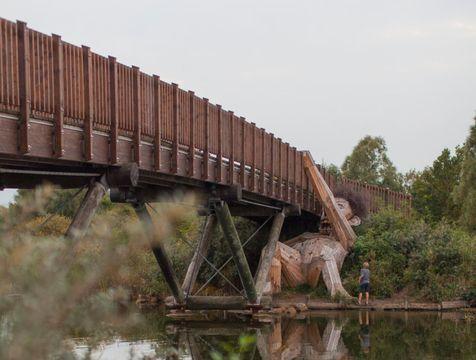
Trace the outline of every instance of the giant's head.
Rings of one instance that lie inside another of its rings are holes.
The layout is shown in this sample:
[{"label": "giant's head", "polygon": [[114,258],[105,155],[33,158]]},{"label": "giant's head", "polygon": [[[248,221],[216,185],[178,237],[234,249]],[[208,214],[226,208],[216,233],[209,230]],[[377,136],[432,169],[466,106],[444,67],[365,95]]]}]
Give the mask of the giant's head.
[{"label": "giant's head", "polygon": [[367,215],[367,208],[364,196],[358,193],[343,186],[339,186],[334,192],[334,196],[338,207],[340,211],[345,217],[349,222],[351,226],[356,226],[360,225],[362,221]]}]

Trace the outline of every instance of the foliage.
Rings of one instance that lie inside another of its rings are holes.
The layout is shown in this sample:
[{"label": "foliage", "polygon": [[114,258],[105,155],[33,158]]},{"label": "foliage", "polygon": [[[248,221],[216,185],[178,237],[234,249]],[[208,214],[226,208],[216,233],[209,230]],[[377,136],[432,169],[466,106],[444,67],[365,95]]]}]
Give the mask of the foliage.
[{"label": "foliage", "polygon": [[357,290],[359,269],[364,261],[370,261],[372,292],[378,297],[389,297],[406,288],[410,289],[412,294],[427,299],[435,301],[458,298],[476,286],[476,239],[460,229],[446,223],[431,226],[415,218],[406,218],[401,214],[388,210],[372,216],[360,229],[358,238],[353,251],[346,261],[343,271],[344,285],[349,289]]},{"label": "foliage", "polygon": [[354,148],[351,154],[347,156],[341,168],[344,176],[350,179],[358,180],[370,184],[386,187],[398,191],[402,190],[403,184],[402,176],[397,172],[396,168],[388,157],[386,144],[384,139],[380,137],[365,136]]},{"label": "foliage", "polygon": [[[140,318],[127,310],[131,292],[137,290],[136,275],[153,278],[148,271],[157,273],[157,264],[151,265],[149,242],[130,206],[117,206],[98,215],[86,236],[78,242],[51,233],[63,234],[67,224],[66,217],[54,215],[48,223],[49,229],[40,229],[45,217],[38,218],[37,214],[46,214],[46,208],[55,192],[50,187],[32,191],[31,196],[18,199],[14,212],[3,211],[0,229],[0,317],[0,358],[18,359],[33,358],[73,358],[71,342],[63,341],[73,334],[88,334],[92,347],[105,337],[110,337],[112,329],[136,323]],[[164,241],[175,236],[173,229],[179,228],[189,214],[180,206],[164,205],[154,217],[161,216],[155,241]],[[156,277],[154,285],[163,283]]]},{"label": "foliage", "polygon": [[470,132],[463,149],[463,158],[461,168],[460,182],[456,187],[454,191],[454,202],[459,206],[461,210],[459,219],[461,224],[470,231],[476,233],[476,117],[475,119],[475,124],[472,125]]},{"label": "foliage", "polygon": [[427,167],[424,171],[417,175],[411,187],[411,192],[414,200],[413,202],[415,210],[426,220],[433,223],[445,219],[455,221],[459,216],[461,205],[453,201],[452,195],[453,191],[459,182],[461,167],[463,156],[460,148],[456,148],[454,156],[448,149],[444,149],[437,159],[436,159],[431,167]]},{"label": "foliage", "polygon": [[238,341],[234,342],[224,342],[220,344],[221,350],[214,350],[210,353],[211,359],[216,360],[235,360],[244,359],[248,358],[249,354],[256,342],[256,336],[243,334],[238,339]]}]

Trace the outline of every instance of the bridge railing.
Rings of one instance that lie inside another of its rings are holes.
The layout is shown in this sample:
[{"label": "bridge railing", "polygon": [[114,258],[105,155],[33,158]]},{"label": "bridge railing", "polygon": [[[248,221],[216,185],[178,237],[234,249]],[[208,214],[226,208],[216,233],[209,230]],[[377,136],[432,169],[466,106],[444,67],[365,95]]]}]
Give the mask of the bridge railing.
[{"label": "bridge railing", "polygon": [[[93,130],[108,133],[111,139],[110,164],[121,163],[116,146],[120,136],[134,140],[134,161],[138,162],[141,168],[180,175],[173,159],[177,159],[179,151],[187,151],[193,159],[196,154],[203,157],[203,162],[207,164],[209,159],[217,159],[217,171],[209,172],[207,165],[196,175],[194,166],[190,166],[184,174],[204,180],[227,184],[240,183],[245,190],[299,205],[306,210],[318,213],[320,206],[306,176],[303,165],[303,153],[281,139],[239,116],[188,91],[180,89],[177,84],[170,84],[161,80],[159,76],[145,74],[137,67],[120,64],[113,56],[105,57],[95,53],[85,46],[80,47],[64,42],[59,35],[49,36],[28,28],[24,22],[11,22],[0,17],[0,112],[13,114],[19,117],[20,154],[28,154],[28,122],[30,117],[55,124],[54,141],[56,157],[60,158],[64,151],[63,124],[83,129],[84,135],[84,160],[94,162],[91,141]],[[388,190],[345,180],[347,184],[367,193],[371,211],[377,211],[381,199],[396,208],[408,207],[408,197]],[[151,144],[157,149],[155,163],[141,162],[141,144],[145,142]],[[171,168],[160,166],[160,148],[165,145],[172,149]],[[233,163],[233,172],[225,171],[223,167]],[[327,175],[326,179],[332,187],[334,181]]]}]

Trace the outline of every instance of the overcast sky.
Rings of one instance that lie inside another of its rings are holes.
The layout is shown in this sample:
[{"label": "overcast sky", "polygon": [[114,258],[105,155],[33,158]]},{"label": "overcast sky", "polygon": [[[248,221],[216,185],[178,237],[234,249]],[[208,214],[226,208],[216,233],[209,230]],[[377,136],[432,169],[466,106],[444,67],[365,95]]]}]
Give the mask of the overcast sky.
[{"label": "overcast sky", "polygon": [[[66,1],[0,0],[0,16],[12,20],[21,19],[31,27],[42,32],[62,34],[64,40],[77,45],[86,44],[101,55],[115,55],[123,64],[139,66],[143,71],[160,75],[163,80],[177,82],[182,88],[195,90],[197,94],[256,123],[299,148],[310,150],[316,161],[340,165],[361,137],[368,134],[383,136],[387,142],[390,156],[399,170],[421,169],[430,164],[444,147],[452,148],[464,141],[476,109],[476,0],[430,0],[264,1],[260,0],[142,1]],[[0,202],[8,201],[6,194],[0,194]]]}]

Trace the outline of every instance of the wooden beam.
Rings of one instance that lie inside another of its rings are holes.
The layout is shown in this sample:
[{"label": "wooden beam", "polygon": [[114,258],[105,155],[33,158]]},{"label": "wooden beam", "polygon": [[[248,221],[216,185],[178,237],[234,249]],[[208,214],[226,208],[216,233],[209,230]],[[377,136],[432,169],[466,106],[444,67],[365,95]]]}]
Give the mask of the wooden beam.
[{"label": "wooden beam", "polygon": [[209,108],[209,100],[206,98],[204,98],[204,120],[205,142],[205,146],[203,150],[203,164],[202,179],[207,181],[209,177],[209,164],[210,152],[209,154],[210,148],[210,131]]},{"label": "wooden beam", "polygon": [[271,265],[276,249],[277,243],[279,239],[284,221],[285,217],[285,212],[283,211],[274,216],[273,223],[269,235],[267,244],[263,250],[263,254],[260,260],[257,271],[256,276],[255,286],[257,294],[258,302],[261,297],[267,280],[268,275]]},{"label": "wooden beam", "polygon": [[93,100],[92,95],[92,75],[91,52],[89,47],[83,45],[82,48],[83,73],[84,103],[84,110],[85,110],[83,131],[84,153],[84,157],[85,161],[89,161],[93,160],[93,153],[92,132],[93,128],[92,109],[92,104]]},{"label": "wooden beam", "polygon": [[109,186],[104,175],[100,181],[95,181],[90,184],[89,188],[73,218],[73,219],[66,233],[66,237],[72,240],[77,240],[82,237],[88,228],[95,213],[99,207],[101,201],[107,192]]},{"label": "wooden beam", "polygon": [[140,89],[141,85],[140,80],[140,69],[136,66],[132,66],[133,74],[133,109],[132,109],[134,120],[134,135],[133,139],[134,147],[134,160],[140,168],[141,164],[141,137],[142,127],[141,104]]},{"label": "wooden beam", "polygon": [[29,123],[31,111],[30,84],[30,62],[29,39],[27,24],[21,21],[17,21],[17,41],[18,63],[19,98],[20,102],[20,111],[18,133],[18,148],[21,154],[26,154],[31,150],[31,146],[29,144]]},{"label": "wooden beam", "polygon": [[304,165],[313,187],[318,196],[321,203],[328,218],[336,233],[338,239],[346,251],[355,243],[356,235],[346,218],[339,210],[332,192],[315,164],[309,152],[304,152]]},{"label": "wooden beam", "polygon": [[245,134],[246,122],[244,117],[240,117],[241,129],[241,154],[240,179],[240,183],[243,189],[247,189],[246,182],[246,171],[245,150]]},{"label": "wooden beam", "polygon": [[282,142],[281,138],[278,138],[278,147],[279,145],[278,154],[278,182],[278,198],[281,199],[283,198],[282,189],[283,186],[282,182],[283,178],[282,165]]},{"label": "wooden beam", "polygon": [[110,146],[110,160],[111,164],[117,164],[119,160],[117,147],[118,145],[118,124],[119,120],[118,107],[118,90],[117,69],[117,65],[116,58],[110,55],[108,58],[109,65],[110,91],[110,103],[111,123]]},{"label": "wooden beam", "polygon": [[272,198],[273,197],[275,196],[274,175],[274,162],[275,158],[274,153],[274,134],[271,133],[270,136],[271,145],[270,160],[270,171],[269,175],[270,179],[270,189],[269,194]]},{"label": "wooden beam", "polygon": [[[191,296],[187,298],[185,308],[191,310],[243,310],[247,309],[251,306],[244,297],[240,296]],[[271,307],[271,297],[267,296],[262,298],[262,307]]]},{"label": "wooden beam", "polygon": [[172,83],[173,95],[173,115],[172,122],[173,120],[172,127],[172,141],[171,164],[171,170],[172,174],[178,174],[178,166],[179,144],[179,120],[178,115],[179,117],[178,100],[178,86],[176,83]]},{"label": "wooden beam", "polygon": [[231,250],[234,261],[240,276],[241,281],[246,293],[249,302],[256,305],[257,299],[257,295],[252,275],[236,229],[227,204],[222,201],[214,203],[214,209],[219,223],[220,223],[225,239],[226,239]]},{"label": "wooden beam", "polygon": [[262,194],[265,194],[265,153],[266,155],[265,148],[265,135],[266,133],[264,128],[261,128],[261,136],[262,134],[261,143],[261,157],[262,159],[261,163],[260,182],[260,191],[258,191]]},{"label": "wooden beam", "polygon": [[251,123],[252,127],[252,156],[251,177],[251,191],[255,192],[256,190],[256,147],[257,143],[256,132],[257,128],[255,123]]},{"label": "wooden beam", "polygon": [[221,183],[223,179],[223,174],[222,176],[223,170],[223,134],[222,113],[222,109],[221,105],[217,105],[218,117],[218,151],[217,155],[216,182]]},{"label": "wooden beam", "polygon": [[160,97],[161,99],[160,90],[160,77],[157,75],[153,75],[153,120],[155,125],[154,144],[154,167],[156,171],[160,171],[161,167],[161,138],[162,134],[161,123],[161,105]]},{"label": "wooden beam", "polygon": [[193,91],[189,91],[189,100],[190,122],[190,127],[189,150],[189,168],[188,170],[189,176],[193,178],[195,175],[194,158],[195,160],[195,134],[196,130],[195,111],[194,104],[195,94]]},{"label": "wooden beam", "polygon": [[145,228],[145,232],[149,238],[149,239],[153,253],[166,281],[169,288],[176,301],[179,305],[184,303],[185,299],[183,291],[178,282],[176,274],[174,270],[170,259],[162,243],[161,239],[156,238],[157,231],[144,203],[138,203],[134,208],[139,218],[143,223]]},{"label": "wooden beam", "polygon": [[64,109],[64,92],[63,85],[64,87],[63,74],[63,53],[61,36],[54,34],[52,35],[53,43],[53,71],[54,93],[54,132],[53,153],[56,158],[61,158],[64,154],[64,148],[63,139],[64,131],[63,127]]},{"label": "wooden beam", "polygon": [[186,275],[182,285],[182,289],[188,294],[192,291],[194,286],[201,266],[204,260],[202,256],[206,256],[209,246],[211,239],[211,235],[215,226],[216,222],[216,216],[212,214],[207,216],[205,225],[196,249],[191,261],[188,267]]},{"label": "wooden beam", "polygon": [[230,119],[230,128],[231,126],[230,134],[231,140],[230,138],[231,149],[230,147],[229,167],[229,183],[230,185],[234,185],[234,169],[235,155],[234,148],[235,136],[234,115],[233,111],[229,111]]}]

